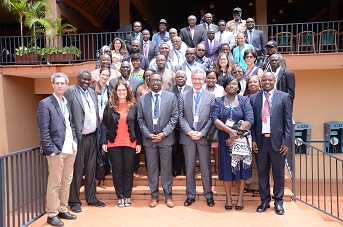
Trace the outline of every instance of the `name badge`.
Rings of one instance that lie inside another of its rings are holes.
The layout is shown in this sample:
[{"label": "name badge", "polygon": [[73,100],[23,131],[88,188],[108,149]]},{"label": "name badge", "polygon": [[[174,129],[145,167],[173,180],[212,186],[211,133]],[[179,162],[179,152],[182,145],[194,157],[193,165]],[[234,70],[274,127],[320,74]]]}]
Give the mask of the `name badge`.
[{"label": "name badge", "polygon": [[195,114],[194,117],[194,122],[198,123],[199,121],[199,115]]},{"label": "name badge", "polygon": [[153,124],[156,125],[157,125],[158,121],[158,118],[153,118]]},{"label": "name badge", "polygon": [[270,116],[268,116],[266,117],[267,123],[268,124],[270,124]]},{"label": "name badge", "polygon": [[228,119],[225,124],[225,125],[229,127],[233,127],[233,126],[235,122],[236,121],[231,120],[233,119]]}]

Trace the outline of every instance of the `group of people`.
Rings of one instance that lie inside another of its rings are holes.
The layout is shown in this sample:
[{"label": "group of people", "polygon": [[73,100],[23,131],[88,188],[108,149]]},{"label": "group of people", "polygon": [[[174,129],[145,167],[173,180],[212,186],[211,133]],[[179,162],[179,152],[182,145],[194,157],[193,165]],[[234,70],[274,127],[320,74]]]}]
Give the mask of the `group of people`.
[{"label": "group of people", "polygon": [[[241,8],[234,8],[234,22],[220,20],[217,26],[212,23],[212,14],[204,14],[204,23],[196,25],[196,16],[188,16],[188,27],[181,29],[179,37],[176,29],[166,30],[169,24],[162,18],[158,24],[159,32],[150,40],[150,32],[146,29],[141,32],[142,26],[140,22],[133,22],[133,32],[127,38],[126,43],[118,38],[114,39],[111,47],[104,47],[99,60],[98,68],[91,72],[85,69],[78,73],[77,84],[69,86],[69,78],[63,73],[54,73],[51,78],[54,93],[39,103],[37,117],[41,146],[47,156],[49,171],[47,194],[47,222],[54,226],[63,226],[61,219],[76,219],[75,215],[68,212],[68,204],[72,212],[81,212],[80,190],[84,174],[85,201],[91,206],[104,207],[105,203],[96,199],[95,171],[97,154],[99,147],[108,154],[112,169],[113,182],[120,207],[130,207],[134,175],[137,176],[141,151],[145,150],[148,182],[151,193],[150,207],[158,206],[159,199],[159,174],[161,179],[166,206],[174,207],[172,195],[173,176],[177,176],[183,171],[186,176],[186,198],[184,205],[189,206],[196,201],[196,161],[198,157],[202,183],[207,205],[212,208],[215,204],[212,188],[211,153],[213,149],[219,179],[224,182],[226,197],[225,209],[230,211],[233,207],[231,196],[232,183],[237,181],[239,193],[235,210],[244,209],[243,193],[246,181],[252,177],[254,162],[258,175],[257,183],[262,202],[256,211],[263,212],[270,207],[270,196],[269,173],[272,166],[274,187],[275,213],[284,214],[283,205],[285,155],[290,147],[293,98],[295,94],[295,74],[281,66],[283,59],[277,51],[276,41],[270,41],[264,46],[263,35],[260,41],[261,48],[255,47],[259,35],[255,34],[253,21],[250,17],[246,22],[241,19]],[[208,132],[214,124],[219,133],[217,142],[208,142]],[[243,151],[235,146],[243,137],[247,139]],[[240,132],[251,130],[251,140]]]}]

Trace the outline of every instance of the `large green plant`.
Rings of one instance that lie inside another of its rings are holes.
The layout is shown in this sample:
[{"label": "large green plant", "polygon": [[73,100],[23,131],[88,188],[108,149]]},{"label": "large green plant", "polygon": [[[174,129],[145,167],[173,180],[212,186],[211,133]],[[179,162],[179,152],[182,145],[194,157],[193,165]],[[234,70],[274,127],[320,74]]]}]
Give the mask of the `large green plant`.
[{"label": "large green plant", "polygon": [[15,49],[16,55],[21,56],[23,56],[25,54],[40,54],[42,53],[41,48],[37,46],[33,46],[29,48],[27,47],[22,47],[24,46],[20,47]]}]

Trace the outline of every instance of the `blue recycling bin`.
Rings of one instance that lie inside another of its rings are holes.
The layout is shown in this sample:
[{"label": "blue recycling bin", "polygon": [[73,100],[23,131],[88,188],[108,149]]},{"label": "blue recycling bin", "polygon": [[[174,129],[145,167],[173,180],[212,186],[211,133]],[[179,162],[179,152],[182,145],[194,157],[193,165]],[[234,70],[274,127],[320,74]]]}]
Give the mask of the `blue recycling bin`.
[{"label": "blue recycling bin", "polygon": [[312,135],[312,125],[310,124],[305,123],[301,122],[296,122],[294,129],[295,129],[294,135],[296,139],[295,140],[295,153],[298,154],[308,154],[310,149],[307,145],[306,147],[306,143],[311,143]]},{"label": "blue recycling bin", "polygon": [[342,144],[343,138],[343,122],[332,121],[324,123],[324,151],[330,153],[342,153],[343,149],[343,142]]}]

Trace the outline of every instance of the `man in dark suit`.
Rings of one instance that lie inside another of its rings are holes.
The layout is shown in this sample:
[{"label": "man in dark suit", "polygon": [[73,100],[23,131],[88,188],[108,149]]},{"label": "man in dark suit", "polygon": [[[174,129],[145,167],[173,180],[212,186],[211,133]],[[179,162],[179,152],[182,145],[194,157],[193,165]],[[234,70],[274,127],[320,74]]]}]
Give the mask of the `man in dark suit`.
[{"label": "man in dark suit", "polygon": [[131,56],[132,54],[137,53],[141,55],[142,59],[141,64],[141,69],[145,70],[148,69],[149,65],[149,61],[148,58],[141,54],[140,54],[141,46],[141,42],[137,40],[133,40],[131,44],[131,55],[130,55],[124,58],[123,61],[127,61],[131,63]]},{"label": "man in dark suit", "polygon": [[115,85],[119,80],[123,80],[128,83],[129,87],[133,90],[132,91],[133,94],[135,98],[137,89],[142,83],[138,80],[134,78],[130,77],[131,67],[130,63],[127,61],[123,61],[120,68],[121,76],[117,78],[115,78],[109,81],[109,85],[111,92]]},{"label": "man in dark suit", "polygon": [[199,43],[195,49],[196,55],[195,61],[203,65],[205,71],[210,70],[208,69],[213,69],[214,65],[214,62],[209,58],[205,57],[205,52],[206,50],[205,45],[200,43],[200,45]]},{"label": "man in dark suit", "polygon": [[54,73],[51,77],[52,86],[54,90],[54,94],[39,102],[37,114],[38,129],[42,148],[45,153],[48,164],[48,173],[46,211],[48,215],[47,223],[53,226],[63,226],[64,224],[60,219],[64,219],[73,220],[77,218],[75,215],[69,213],[67,208],[68,204],[68,200],[71,181],[73,174],[73,167],[77,150],[77,142],[74,125],[72,123],[72,117],[69,105],[63,95],[68,85],[69,81],[68,77],[63,73]]},{"label": "man in dark suit", "polygon": [[282,67],[281,66],[281,56],[277,54],[273,54],[270,58],[270,63],[271,71],[274,75],[276,79],[275,88],[289,94],[291,98],[292,102],[292,106],[294,101],[295,95],[295,77],[294,72],[293,72]]},{"label": "man in dark suit", "polygon": [[156,43],[149,40],[150,38],[150,34],[149,30],[145,29],[142,32],[142,34],[143,40],[141,44],[140,53],[144,56],[148,58],[149,62],[157,55],[158,51],[158,47]]},{"label": "man in dark suit", "polygon": [[185,42],[188,47],[192,48],[196,47],[199,43],[205,40],[206,35],[206,31],[204,28],[196,26],[196,17],[193,15],[192,15],[188,17],[188,22],[189,26],[181,29],[180,32],[180,36],[183,42]]},{"label": "man in dark suit", "polygon": [[96,156],[98,151],[97,128],[99,124],[99,115],[97,93],[93,90],[87,88],[90,86],[91,78],[91,74],[88,70],[84,69],[78,73],[77,80],[79,83],[68,87],[64,95],[70,105],[71,112],[73,117],[72,123],[74,124],[78,145],[74,168],[73,178],[70,189],[70,193],[68,202],[73,212],[81,212],[81,210],[80,189],[82,185],[82,177],[85,168],[85,181],[84,179],[85,197],[86,201],[90,206],[103,207],[106,205],[96,198],[95,170],[96,168]]},{"label": "man in dark suit", "polygon": [[[183,171],[186,175],[185,170],[185,162],[183,150],[182,146],[179,142],[180,138],[180,127],[178,123],[174,130],[174,132],[176,140],[173,146],[172,151],[173,176],[175,177],[179,175]],[[179,99],[182,92],[185,92],[192,89],[192,87],[188,85],[186,85],[187,76],[185,72],[181,70],[180,70],[176,72],[175,77],[176,85],[170,87],[166,90],[173,93],[177,96],[178,100],[178,104],[179,103]]]},{"label": "man in dark suit", "polygon": [[215,40],[215,32],[213,29],[209,29],[207,32],[207,36],[208,38],[204,41],[200,43],[205,45],[205,57],[209,58],[214,62],[216,62],[217,58],[220,53],[221,42]]},{"label": "man in dark suit", "polygon": [[280,56],[281,57],[280,64],[282,67],[286,69],[286,62],[284,58],[282,57],[281,53],[278,52],[278,49],[277,42],[273,40],[271,40],[267,42],[265,48],[266,46],[266,53],[265,57],[263,61],[263,66],[261,67],[264,71],[269,72],[271,71],[270,61],[270,57],[274,54],[276,54]]},{"label": "man in dark suit", "polygon": [[216,25],[212,23],[213,21],[213,17],[211,13],[206,13],[204,16],[204,18],[205,22],[201,24],[197,25],[197,27],[200,27],[206,30],[207,32],[209,29],[213,29],[216,32],[218,32],[218,28],[217,25]]},{"label": "man in dark suit", "polygon": [[174,203],[172,199],[172,146],[175,142],[174,129],[178,120],[178,114],[177,99],[175,94],[162,89],[162,77],[158,74],[154,73],[150,77],[151,92],[148,93],[140,97],[138,108],[138,120],[143,137],[143,144],[145,148],[148,172],[148,182],[151,193],[150,207],[156,207],[158,202],[159,192],[159,173],[158,169],[159,161],[161,164],[161,175],[162,185],[164,193],[166,205],[170,208],[174,207]]},{"label": "man in dark suit", "polygon": [[132,53],[131,48],[131,44],[133,40],[139,40],[137,41],[142,42],[143,39],[141,31],[142,31],[142,26],[141,22],[137,21],[136,20],[133,24],[133,32],[132,32],[126,36],[126,47],[127,49],[130,54]]},{"label": "man in dark suit", "polygon": [[284,213],[283,205],[284,185],[284,178],[285,158],[291,144],[292,112],[292,107],[290,95],[281,91],[274,89],[275,83],[275,78],[273,73],[269,72],[265,72],[262,77],[262,90],[255,94],[250,98],[254,113],[254,124],[252,130],[252,148],[256,155],[258,169],[259,183],[259,191],[261,200],[261,204],[257,207],[257,212],[265,212],[267,208],[270,208],[270,185],[269,180],[270,166],[272,166],[272,170],[274,183],[273,192],[274,196],[273,196],[275,207],[275,213],[282,216]]},{"label": "man in dark suit", "polygon": [[263,60],[265,56],[266,52],[265,47],[265,43],[264,39],[263,32],[254,28],[255,26],[254,19],[250,18],[249,17],[246,21],[246,26],[247,30],[244,32],[247,39],[246,38],[247,43],[249,43],[254,46],[258,56],[257,57],[256,67],[261,67],[263,64]]},{"label": "man in dark suit", "polygon": [[211,104],[215,98],[214,94],[202,88],[205,80],[205,72],[201,69],[194,69],[191,76],[193,87],[193,89],[186,92],[182,93],[179,102],[179,122],[181,130],[180,137],[180,143],[183,147],[185,157],[186,177],[186,190],[187,198],[183,205],[190,206],[195,201],[196,193],[195,167],[196,159],[196,152],[198,154],[202,183],[204,192],[204,196],[207,200],[207,205],[211,207],[215,205],[213,198],[211,166],[211,149],[210,144],[206,137],[209,130],[213,124],[210,116]]}]

